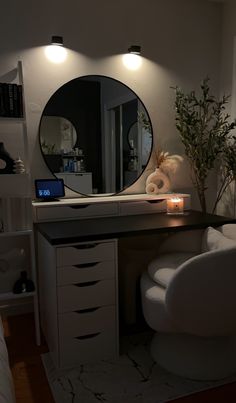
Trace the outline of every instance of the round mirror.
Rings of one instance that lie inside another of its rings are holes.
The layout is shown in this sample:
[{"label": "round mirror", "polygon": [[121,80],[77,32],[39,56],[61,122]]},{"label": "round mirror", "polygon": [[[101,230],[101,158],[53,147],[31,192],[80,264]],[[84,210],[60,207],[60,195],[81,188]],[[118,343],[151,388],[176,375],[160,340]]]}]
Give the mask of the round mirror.
[{"label": "round mirror", "polygon": [[55,176],[64,180],[65,186],[76,192],[90,196],[115,194],[120,192],[135,182],[145,169],[151,154],[153,138],[151,122],[146,108],[134,92],[124,84],[114,79],[103,76],[90,75],[74,79],[60,87],[52,96],[44,109],[40,123],[39,134],[40,147],[45,161],[49,169]]}]

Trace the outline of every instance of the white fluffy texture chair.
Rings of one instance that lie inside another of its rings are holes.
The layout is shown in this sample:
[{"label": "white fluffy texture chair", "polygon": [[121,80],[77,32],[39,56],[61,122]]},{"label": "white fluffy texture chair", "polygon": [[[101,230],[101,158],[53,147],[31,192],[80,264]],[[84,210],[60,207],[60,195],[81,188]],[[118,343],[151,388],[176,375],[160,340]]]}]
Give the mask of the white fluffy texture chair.
[{"label": "white fluffy texture chair", "polygon": [[144,272],[141,278],[141,291],[143,312],[146,321],[151,328],[156,331],[151,343],[151,352],[153,359],[163,367],[171,372],[191,379],[202,380],[214,380],[224,378],[236,373],[236,231],[236,224],[228,224],[216,229],[210,227],[205,230],[198,230],[179,232],[168,237],[159,248],[157,257],[149,264],[147,272]]}]

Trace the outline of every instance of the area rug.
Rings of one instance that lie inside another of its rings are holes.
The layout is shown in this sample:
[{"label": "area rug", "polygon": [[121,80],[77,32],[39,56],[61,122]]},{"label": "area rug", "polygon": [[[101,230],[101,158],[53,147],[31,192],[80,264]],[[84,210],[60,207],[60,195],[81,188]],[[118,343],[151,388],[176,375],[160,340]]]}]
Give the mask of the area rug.
[{"label": "area rug", "polygon": [[169,373],[152,361],[149,351],[150,334],[140,335],[126,337],[122,339],[121,348],[121,355],[117,361],[113,361],[105,360],[99,363],[82,365],[68,371],[56,371],[51,359],[49,353],[43,354],[42,359],[47,377],[55,402],[56,403],[96,403],[100,402],[113,403],[161,403],[168,402],[174,399],[224,384],[236,381],[236,376],[220,381],[193,381],[179,377]]}]

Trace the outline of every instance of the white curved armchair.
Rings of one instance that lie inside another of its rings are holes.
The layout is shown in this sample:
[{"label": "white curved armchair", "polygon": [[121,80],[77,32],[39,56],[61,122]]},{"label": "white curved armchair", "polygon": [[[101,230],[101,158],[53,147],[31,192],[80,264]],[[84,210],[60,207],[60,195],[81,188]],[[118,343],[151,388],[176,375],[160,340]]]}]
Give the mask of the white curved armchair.
[{"label": "white curved armchair", "polygon": [[161,246],[157,257],[149,264],[148,269],[141,277],[141,289],[143,313],[146,321],[152,329],[156,331],[151,344],[151,353],[155,361],[168,370],[182,376],[200,380],[224,378],[236,372],[236,231],[236,224],[227,224],[216,230],[210,227],[205,230],[188,231],[172,235]]}]

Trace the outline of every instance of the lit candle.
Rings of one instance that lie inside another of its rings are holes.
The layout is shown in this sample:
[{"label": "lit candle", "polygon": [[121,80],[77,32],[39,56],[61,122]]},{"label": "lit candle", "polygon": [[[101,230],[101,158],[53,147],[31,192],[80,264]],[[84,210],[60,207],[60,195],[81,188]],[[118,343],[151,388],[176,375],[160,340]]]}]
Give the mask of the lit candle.
[{"label": "lit candle", "polygon": [[184,208],[184,202],[183,198],[179,197],[172,197],[167,199],[167,214],[183,214]]}]

